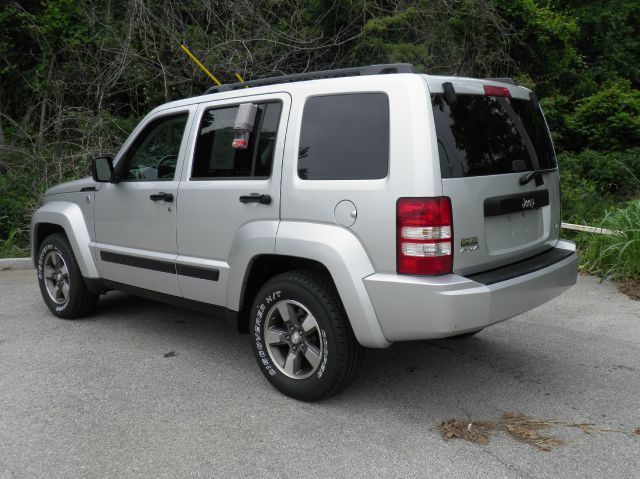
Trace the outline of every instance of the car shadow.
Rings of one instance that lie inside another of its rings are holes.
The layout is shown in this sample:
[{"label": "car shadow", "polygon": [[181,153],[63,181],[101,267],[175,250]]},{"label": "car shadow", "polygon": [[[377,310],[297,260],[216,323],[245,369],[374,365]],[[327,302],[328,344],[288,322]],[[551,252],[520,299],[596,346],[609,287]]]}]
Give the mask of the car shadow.
[{"label": "car shadow", "polygon": [[[498,326],[470,338],[396,343],[387,349],[365,349],[359,374],[352,385],[341,394],[318,403],[314,407],[336,407],[352,410],[354,414],[368,406],[406,416],[427,413],[429,417],[445,420],[453,416],[465,418],[491,416],[494,420],[510,404],[538,403],[542,406],[552,396],[562,396],[562,382],[557,380],[555,363],[549,358],[543,358],[523,340],[517,343]],[[243,381],[253,381],[263,394],[283,397],[263,380],[254,361],[247,335],[238,334],[234,326],[223,319],[133,296],[114,292],[102,297],[99,308],[89,321],[109,324],[113,328],[139,332],[152,340],[166,343],[168,337],[178,355],[188,355],[190,350],[210,357],[212,368],[220,370],[228,368]]]}]

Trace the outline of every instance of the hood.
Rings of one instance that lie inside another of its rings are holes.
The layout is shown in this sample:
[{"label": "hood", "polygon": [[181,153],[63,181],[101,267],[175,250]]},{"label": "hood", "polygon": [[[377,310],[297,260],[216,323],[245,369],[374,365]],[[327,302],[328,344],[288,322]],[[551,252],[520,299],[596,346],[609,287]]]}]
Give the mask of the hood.
[{"label": "hood", "polygon": [[57,194],[77,192],[81,191],[83,188],[96,187],[96,183],[92,177],[88,177],[81,179],[72,181],[56,185],[50,188],[45,192],[45,196],[48,196]]}]

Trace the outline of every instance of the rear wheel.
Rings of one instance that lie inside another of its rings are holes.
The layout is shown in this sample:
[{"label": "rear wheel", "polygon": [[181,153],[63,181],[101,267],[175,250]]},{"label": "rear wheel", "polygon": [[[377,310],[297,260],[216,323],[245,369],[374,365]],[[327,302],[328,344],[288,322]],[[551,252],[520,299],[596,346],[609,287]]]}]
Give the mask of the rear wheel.
[{"label": "rear wheel", "polygon": [[299,400],[310,401],[324,398],[337,393],[346,387],[354,377],[360,360],[361,349],[354,336],[339,298],[331,281],[323,275],[313,272],[295,271],[278,275],[266,283],[257,294],[251,313],[251,329],[253,349],[260,369],[271,384],[284,394]]},{"label": "rear wheel", "polygon": [[42,296],[46,304],[53,314],[61,318],[68,319],[81,318],[94,310],[98,300],[98,294],[91,292],[86,286],[75,257],[66,237],[58,232],[46,237],[40,247],[37,265],[38,280]]}]

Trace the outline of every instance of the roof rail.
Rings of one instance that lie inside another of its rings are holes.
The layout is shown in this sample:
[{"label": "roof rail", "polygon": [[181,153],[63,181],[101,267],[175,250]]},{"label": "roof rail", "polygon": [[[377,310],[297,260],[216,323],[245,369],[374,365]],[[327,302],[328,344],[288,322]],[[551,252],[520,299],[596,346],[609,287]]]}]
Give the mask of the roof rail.
[{"label": "roof rail", "polygon": [[268,85],[318,79],[370,75],[406,73],[416,73],[416,69],[412,64],[406,63],[396,63],[392,64],[385,64],[365,66],[321,71],[287,75],[259,79],[229,84],[224,84],[220,86],[214,86],[206,90],[206,94],[215,93],[245,88]]},{"label": "roof rail", "polygon": [[502,77],[500,78],[485,78],[485,80],[487,80],[505,83],[514,85],[518,86],[517,85],[516,81],[512,78],[508,77]]}]

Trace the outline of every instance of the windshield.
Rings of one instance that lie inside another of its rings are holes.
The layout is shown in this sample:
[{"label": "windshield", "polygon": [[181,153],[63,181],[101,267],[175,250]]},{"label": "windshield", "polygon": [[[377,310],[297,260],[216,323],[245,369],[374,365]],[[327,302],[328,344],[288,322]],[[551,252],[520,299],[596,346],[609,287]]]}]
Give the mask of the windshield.
[{"label": "windshield", "polygon": [[432,105],[438,142],[442,178],[452,178],[491,175],[555,168],[556,162],[550,137],[541,111],[533,106],[532,101],[513,98],[458,94],[455,102],[451,106],[446,102],[443,94],[433,94]]}]

